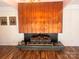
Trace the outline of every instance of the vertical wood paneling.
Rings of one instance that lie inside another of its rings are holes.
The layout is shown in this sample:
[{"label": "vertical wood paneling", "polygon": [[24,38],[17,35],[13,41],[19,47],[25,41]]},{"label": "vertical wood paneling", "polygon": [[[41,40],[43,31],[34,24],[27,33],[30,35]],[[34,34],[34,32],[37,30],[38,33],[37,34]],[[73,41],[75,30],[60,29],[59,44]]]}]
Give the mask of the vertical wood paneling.
[{"label": "vertical wood paneling", "polygon": [[19,31],[25,33],[61,33],[62,31],[62,15],[63,11],[62,13],[63,6],[63,2],[43,2],[41,3],[19,3],[19,10],[23,10],[21,11],[23,12],[19,11],[19,21],[20,19],[19,24]]},{"label": "vertical wood paneling", "polygon": [[18,17],[19,21],[18,19],[19,23],[19,32],[22,33],[24,32],[23,23],[23,5],[22,4],[18,4]]}]

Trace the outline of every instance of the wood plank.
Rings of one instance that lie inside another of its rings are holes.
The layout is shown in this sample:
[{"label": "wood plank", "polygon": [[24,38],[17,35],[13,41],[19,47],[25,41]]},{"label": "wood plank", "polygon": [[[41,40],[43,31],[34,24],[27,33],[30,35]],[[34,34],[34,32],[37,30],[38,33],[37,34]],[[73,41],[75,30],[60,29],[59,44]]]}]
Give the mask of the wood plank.
[{"label": "wood plank", "polygon": [[63,10],[62,12],[63,6],[63,1],[59,1],[61,2],[49,2],[35,3],[18,3],[18,12],[19,26],[19,32],[22,33],[61,33],[62,31],[62,18]]},{"label": "wood plank", "polygon": [[66,48],[62,51],[54,51],[44,50],[39,50],[41,51],[37,50],[33,51],[35,50],[21,50],[17,48],[14,46],[15,47],[11,46],[0,46],[0,59],[79,59],[79,47],[72,47],[68,46],[70,47],[64,47]]}]

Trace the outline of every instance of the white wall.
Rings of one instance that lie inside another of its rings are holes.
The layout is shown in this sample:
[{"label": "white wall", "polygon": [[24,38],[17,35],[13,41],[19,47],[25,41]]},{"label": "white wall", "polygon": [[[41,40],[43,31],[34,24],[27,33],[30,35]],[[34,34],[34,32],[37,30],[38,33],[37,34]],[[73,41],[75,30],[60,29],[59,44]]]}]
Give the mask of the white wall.
[{"label": "white wall", "polygon": [[[59,34],[59,40],[66,46],[79,46],[79,30],[78,32],[79,29],[78,24],[79,26],[79,15],[78,17],[79,11],[78,12],[79,8],[79,5],[71,5],[73,4],[66,6],[63,11],[63,33]],[[18,20],[17,9],[15,9],[11,7],[0,7],[0,16],[8,16],[6,17],[12,16],[16,16],[17,18],[17,25],[12,26],[10,25],[9,24],[9,18],[8,21],[8,25],[6,26],[0,26],[0,45],[17,45],[17,43],[23,39],[23,34],[20,34],[18,31]]]},{"label": "white wall", "polygon": [[[18,30],[18,20],[17,9],[15,9],[11,7],[0,7],[0,16],[6,16],[7,17],[8,25],[6,26],[7,25],[3,26],[0,25],[0,45],[17,45],[19,41],[21,41],[23,38],[23,34],[20,34]],[[17,25],[9,25],[9,16],[16,16],[17,20]]]},{"label": "white wall", "polygon": [[79,5],[72,4],[67,6],[66,6],[63,11],[63,33],[59,35],[59,40],[66,46],[79,46]]}]

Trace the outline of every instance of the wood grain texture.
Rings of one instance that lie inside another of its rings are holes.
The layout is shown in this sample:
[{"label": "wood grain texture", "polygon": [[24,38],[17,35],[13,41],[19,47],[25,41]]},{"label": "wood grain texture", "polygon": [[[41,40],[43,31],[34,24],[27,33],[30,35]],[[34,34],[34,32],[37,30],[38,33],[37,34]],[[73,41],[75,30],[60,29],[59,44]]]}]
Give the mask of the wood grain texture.
[{"label": "wood grain texture", "polygon": [[21,50],[15,47],[5,46],[0,46],[0,59],[55,59],[55,52],[53,51],[43,51],[45,50],[40,51],[36,50],[38,51],[30,50]]},{"label": "wood grain texture", "polygon": [[35,3],[19,3],[18,6],[18,10],[19,24],[19,32],[22,33],[58,33],[62,32],[62,18],[63,10],[62,12],[63,6],[63,2],[62,1],[60,2],[49,2]]},{"label": "wood grain texture", "polygon": [[31,50],[32,51],[28,50],[20,50],[14,46],[15,47],[11,46],[0,46],[0,59],[79,59],[79,47],[64,47],[66,48],[62,51],[47,51],[41,50],[43,51],[37,51],[39,50],[35,51]]},{"label": "wood grain texture", "polygon": [[79,59],[79,47],[78,46],[72,47],[68,46],[70,47],[64,47],[66,48],[62,51],[56,52],[56,55],[57,59]]}]

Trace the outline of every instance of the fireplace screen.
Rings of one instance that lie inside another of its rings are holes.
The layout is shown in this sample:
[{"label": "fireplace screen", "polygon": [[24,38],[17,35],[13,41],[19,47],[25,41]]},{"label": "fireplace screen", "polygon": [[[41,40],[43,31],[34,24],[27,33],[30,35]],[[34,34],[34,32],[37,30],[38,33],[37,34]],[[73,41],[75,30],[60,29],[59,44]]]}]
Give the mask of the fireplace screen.
[{"label": "fireplace screen", "polygon": [[19,13],[18,11],[19,19],[19,32],[22,33],[61,33],[62,31],[62,11],[63,3],[61,2],[42,2],[38,3],[19,3],[18,5],[18,9]]}]

